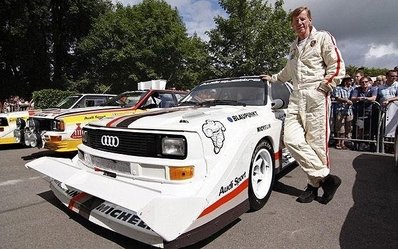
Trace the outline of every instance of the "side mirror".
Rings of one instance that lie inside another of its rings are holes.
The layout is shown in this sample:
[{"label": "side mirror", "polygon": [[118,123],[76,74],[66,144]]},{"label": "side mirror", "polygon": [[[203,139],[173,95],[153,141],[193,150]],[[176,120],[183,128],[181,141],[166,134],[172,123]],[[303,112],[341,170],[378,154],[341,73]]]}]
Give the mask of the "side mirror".
[{"label": "side mirror", "polygon": [[284,105],[284,101],[281,99],[276,99],[272,100],[271,104],[271,108],[274,109],[279,109],[283,107]]}]

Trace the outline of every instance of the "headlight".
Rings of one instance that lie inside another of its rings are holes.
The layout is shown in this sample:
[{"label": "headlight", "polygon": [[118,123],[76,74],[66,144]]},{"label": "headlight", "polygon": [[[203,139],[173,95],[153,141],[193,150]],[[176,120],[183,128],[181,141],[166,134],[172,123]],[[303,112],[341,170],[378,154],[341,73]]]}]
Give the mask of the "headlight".
[{"label": "headlight", "polygon": [[65,129],[65,125],[63,120],[53,120],[52,129],[56,131],[64,131]]},{"label": "headlight", "polygon": [[83,144],[87,144],[88,136],[88,131],[83,129],[82,134],[82,142]]},{"label": "headlight", "polygon": [[169,137],[167,136],[162,138],[162,154],[165,155],[170,156],[185,157],[186,155],[186,141],[184,137]]},{"label": "headlight", "polygon": [[25,128],[26,124],[25,120],[21,118],[17,118],[16,123],[17,128],[22,130],[23,129]]}]

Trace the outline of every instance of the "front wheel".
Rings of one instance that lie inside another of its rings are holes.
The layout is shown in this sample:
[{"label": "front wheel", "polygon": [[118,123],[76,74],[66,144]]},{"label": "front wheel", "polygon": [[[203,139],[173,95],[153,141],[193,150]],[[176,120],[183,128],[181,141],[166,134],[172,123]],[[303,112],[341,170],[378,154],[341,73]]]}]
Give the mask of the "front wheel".
[{"label": "front wheel", "polygon": [[255,211],[261,209],[265,204],[269,198],[271,193],[274,180],[274,159],[272,146],[266,141],[261,141],[257,146],[254,152],[251,160],[249,182],[249,194],[250,210]]}]

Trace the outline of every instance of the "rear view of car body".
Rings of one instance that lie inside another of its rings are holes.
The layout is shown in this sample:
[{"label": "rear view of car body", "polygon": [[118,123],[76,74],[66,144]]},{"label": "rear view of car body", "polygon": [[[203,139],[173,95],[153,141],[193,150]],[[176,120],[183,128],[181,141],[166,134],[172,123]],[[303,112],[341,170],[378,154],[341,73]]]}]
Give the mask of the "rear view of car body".
[{"label": "rear view of car body", "polygon": [[[250,209],[257,210],[265,204],[271,192],[275,174],[294,162],[282,147],[281,134],[285,110],[271,107],[279,104],[268,96],[271,92],[267,84],[260,81],[258,78],[239,79],[237,84],[241,87],[252,84],[263,90],[266,97],[252,105],[224,99],[210,104],[190,105],[120,117],[109,120],[103,120],[90,124],[83,129],[83,144],[78,146],[78,155],[73,160],[54,158],[42,158],[29,162],[26,166],[46,175],[55,194],[68,208],[97,224],[142,242],[159,247],[184,247],[205,238],[219,230]],[[225,83],[219,81],[222,92],[232,85],[233,80],[225,80]],[[181,103],[193,103],[195,89]],[[238,93],[246,89],[232,89]],[[213,83],[206,82],[208,87]]]}]

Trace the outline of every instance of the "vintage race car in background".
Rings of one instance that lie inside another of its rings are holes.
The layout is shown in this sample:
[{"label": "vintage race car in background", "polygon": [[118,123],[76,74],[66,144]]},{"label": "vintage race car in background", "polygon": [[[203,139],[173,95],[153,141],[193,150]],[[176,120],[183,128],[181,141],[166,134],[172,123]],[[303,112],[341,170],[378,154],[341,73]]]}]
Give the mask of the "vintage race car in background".
[{"label": "vintage race car in background", "polygon": [[194,89],[181,101],[179,107],[152,111],[110,119],[106,118],[83,127],[83,144],[79,145],[78,155],[72,160],[59,158],[43,157],[27,163],[26,166],[45,175],[55,196],[66,206],[96,224],[139,241],[158,247],[183,247],[204,239],[233,221],[243,213],[249,210],[257,210],[263,207],[270,196],[276,174],[289,165],[296,164],[282,143],[282,129],[291,88],[288,83],[275,83],[271,85],[256,76],[213,80],[205,82]]},{"label": "vintage race car in background", "polygon": [[[20,111],[5,113],[0,113],[0,144],[11,144],[18,143],[14,135],[14,131],[17,127],[17,121],[18,119],[25,122],[29,117],[42,110],[26,110],[24,111]],[[115,95],[111,94],[77,94],[69,96],[63,100],[53,108],[46,110],[48,111],[52,110],[67,109],[79,108],[93,106],[97,106],[102,104]]]},{"label": "vintage race car in background", "polygon": [[[26,123],[22,122],[14,132],[16,139],[27,146],[43,148],[58,152],[77,151],[77,145],[81,144],[82,132],[82,128],[87,124],[105,117],[113,117],[131,114],[153,108],[160,108],[176,106],[179,100],[187,94],[187,92],[174,90],[155,89],[154,87],[161,88],[165,88],[165,81],[161,80],[153,80],[155,81],[139,82],[139,90],[126,92],[114,97],[108,101],[97,107],[81,108],[70,110],[56,110],[39,112],[29,118]],[[162,86],[157,83],[164,82]]]}]

